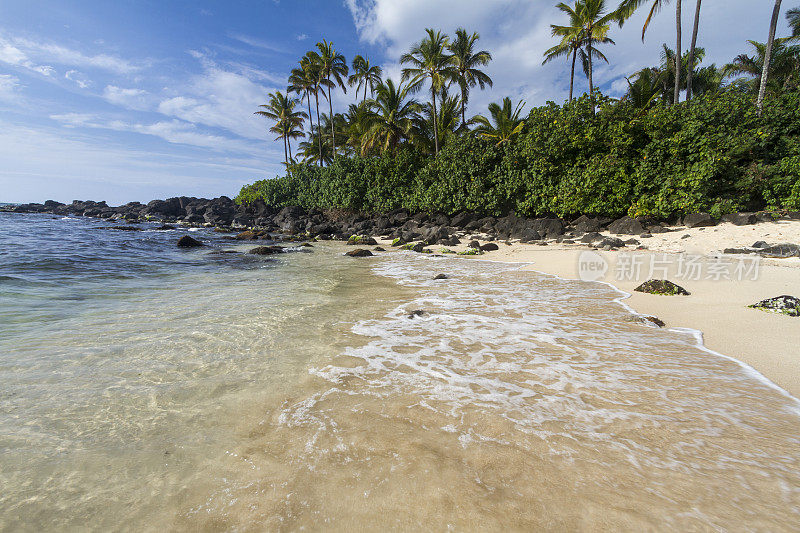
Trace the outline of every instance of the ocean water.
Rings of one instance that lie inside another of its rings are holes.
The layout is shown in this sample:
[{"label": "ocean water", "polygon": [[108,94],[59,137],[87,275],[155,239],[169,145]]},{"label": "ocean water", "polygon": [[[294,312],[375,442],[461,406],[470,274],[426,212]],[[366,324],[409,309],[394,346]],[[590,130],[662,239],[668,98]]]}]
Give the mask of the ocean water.
[{"label": "ocean water", "polygon": [[183,230],[125,232],[105,229],[113,223],[88,219],[0,213],[0,522],[0,530],[258,531],[269,530],[637,530],[795,531],[800,519],[800,404],[750,369],[702,348],[692,333],[643,326],[617,301],[621,295],[607,285],[561,280],[507,264],[397,252],[357,260],[342,256],[347,247],[330,242],[272,257],[212,253],[223,248],[244,251],[252,247],[206,230],[192,232],[210,246],[186,251],[174,247]]}]

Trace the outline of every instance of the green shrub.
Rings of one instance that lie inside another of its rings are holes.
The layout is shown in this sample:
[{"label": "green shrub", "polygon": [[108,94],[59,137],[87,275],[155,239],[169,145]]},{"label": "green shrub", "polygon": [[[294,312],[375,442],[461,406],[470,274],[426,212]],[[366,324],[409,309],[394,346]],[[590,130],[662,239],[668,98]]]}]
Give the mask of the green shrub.
[{"label": "green shrub", "polygon": [[800,208],[800,92],[791,92],[769,99],[759,119],[751,96],[731,90],[694,99],[691,104],[674,107],[656,106],[644,112],[627,103],[598,96],[599,109],[593,117],[587,95],[561,106],[552,103],[530,110],[523,133],[501,147],[471,134],[450,137],[436,158],[422,155],[410,147],[376,157],[339,157],[329,168],[298,164],[288,176],[258,181],[243,188],[235,200],[245,204],[260,199],[275,207],[291,206],[369,212],[386,212],[396,208],[452,214],[465,210],[496,216],[513,212],[528,216],[626,215],[665,218],[704,210],[716,216],[739,210]]}]

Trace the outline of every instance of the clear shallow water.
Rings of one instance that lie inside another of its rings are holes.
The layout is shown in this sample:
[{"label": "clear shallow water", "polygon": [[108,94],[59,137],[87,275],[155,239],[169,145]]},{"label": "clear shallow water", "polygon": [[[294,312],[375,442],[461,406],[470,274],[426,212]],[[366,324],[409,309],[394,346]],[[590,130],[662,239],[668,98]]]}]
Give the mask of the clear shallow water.
[{"label": "clear shallow water", "polygon": [[[340,256],[343,247],[319,243],[312,253],[285,254],[276,261],[175,249],[178,232],[123,232],[92,229],[109,223],[0,214],[0,483],[0,526],[5,529],[54,529],[295,530],[299,529],[496,530],[792,530],[800,520],[800,421],[796,403],[733,362],[699,349],[691,335],[648,328],[633,322],[607,286],[565,281],[519,270],[518,266],[398,253],[358,261]],[[217,246],[247,248],[210,233],[198,232]],[[428,311],[422,318],[407,318],[414,308]],[[431,281],[438,272],[448,272],[450,280]]]}]

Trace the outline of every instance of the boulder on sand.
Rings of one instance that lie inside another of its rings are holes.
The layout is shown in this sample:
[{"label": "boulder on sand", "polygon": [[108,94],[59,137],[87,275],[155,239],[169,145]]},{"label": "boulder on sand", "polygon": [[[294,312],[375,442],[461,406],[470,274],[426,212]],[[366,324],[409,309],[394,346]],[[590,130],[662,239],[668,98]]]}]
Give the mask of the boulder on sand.
[{"label": "boulder on sand", "polygon": [[787,295],[783,295],[773,298],[767,299],[749,306],[751,308],[759,309],[783,314],[794,317],[800,317],[800,298]]},{"label": "boulder on sand", "polygon": [[203,243],[195,239],[188,235],[185,235],[178,240],[177,245],[179,247],[189,248],[194,247],[199,247],[204,246]]},{"label": "boulder on sand", "polygon": [[667,280],[649,280],[634,289],[637,292],[641,292],[650,294],[667,295],[689,295],[690,293],[683,288]]},{"label": "boulder on sand", "polygon": [[644,229],[639,221],[630,217],[626,216],[611,223],[608,227],[609,231],[614,234],[639,235],[644,233]]}]

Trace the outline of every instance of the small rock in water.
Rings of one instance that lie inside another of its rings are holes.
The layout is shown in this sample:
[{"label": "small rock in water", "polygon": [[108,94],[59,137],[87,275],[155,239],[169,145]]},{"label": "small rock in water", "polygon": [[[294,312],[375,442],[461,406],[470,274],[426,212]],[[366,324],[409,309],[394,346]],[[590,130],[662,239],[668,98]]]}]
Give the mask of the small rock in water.
[{"label": "small rock in water", "polygon": [[142,229],[137,227],[129,226],[108,226],[106,227],[101,228],[104,229],[109,229],[123,231],[142,231]]},{"label": "small rock in water", "polygon": [[379,246],[378,246],[374,248],[374,251],[378,251],[382,252],[386,250],[385,249]]},{"label": "small rock in water", "polygon": [[367,257],[375,255],[373,253],[368,250],[359,248],[348,252],[344,255],[354,257]]},{"label": "small rock in water", "polygon": [[307,242],[304,242],[298,246],[302,247],[313,247],[313,245]]},{"label": "small rock in water", "polygon": [[441,280],[448,279],[448,277],[447,275],[442,273],[437,275],[432,279],[437,280]]},{"label": "small rock in water", "polygon": [[686,239],[691,237],[691,235],[687,234],[684,235],[680,238],[682,239]]},{"label": "small rock in water", "polygon": [[155,228],[155,230],[160,231],[174,230],[175,228],[175,226],[167,225],[162,225],[162,226]]},{"label": "small rock in water", "polygon": [[779,313],[794,317],[800,317],[800,298],[787,295],[783,295],[773,298],[767,299],[749,306],[751,308]]},{"label": "small rock in water", "polygon": [[667,280],[648,280],[633,290],[637,292],[662,295],[689,295],[690,293],[683,288]]},{"label": "small rock in water", "polygon": [[410,313],[409,314],[407,318],[412,319],[416,317],[421,317],[426,314],[424,310],[415,310]]},{"label": "small rock in water", "polygon": [[248,251],[249,254],[260,255],[270,255],[284,252],[283,248],[279,246],[259,246]]},{"label": "small rock in water", "polygon": [[201,242],[187,235],[185,235],[179,239],[177,243],[177,247],[188,247],[186,248],[194,247],[198,247],[205,246]]},{"label": "small rock in water", "polygon": [[645,321],[655,325],[659,327],[660,328],[665,326],[664,322],[658,318],[653,316],[647,316],[643,315],[642,318]]},{"label": "small rock in water", "polygon": [[759,248],[759,249],[763,248],[767,248],[769,245],[765,241],[761,240],[760,240],[751,245],[751,248]]}]

